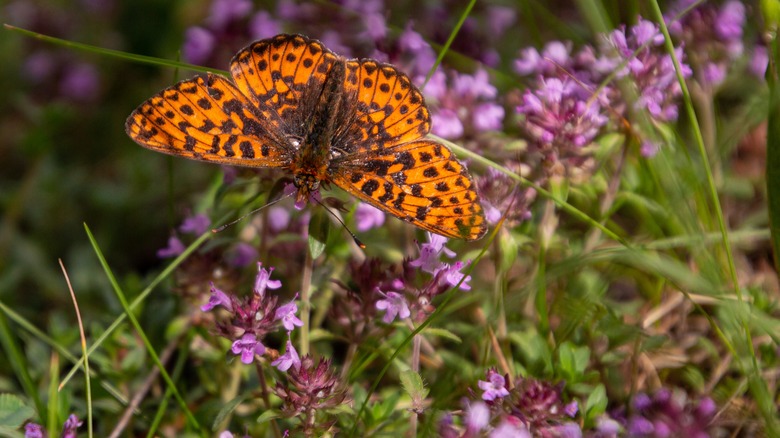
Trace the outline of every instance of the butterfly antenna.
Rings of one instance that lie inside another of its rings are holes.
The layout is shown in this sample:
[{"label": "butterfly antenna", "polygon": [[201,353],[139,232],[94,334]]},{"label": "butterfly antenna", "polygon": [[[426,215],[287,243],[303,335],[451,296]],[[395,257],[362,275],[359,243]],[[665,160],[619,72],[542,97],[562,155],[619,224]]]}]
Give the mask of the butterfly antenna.
[{"label": "butterfly antenna", "polygon": [[295,192],[278,198],[249,212],[230,222],[222,225],[218,227],[211,230],[212,233],[218,233],[235,224],[265,208],[273,205],[295,194]]},{"label": "butterfly antenna", "polygon": [[339,216],[337,215],[326,206],[320,200],[312,198],[320,205],[333,217],[337,220],[346,231],[350,234],[354,241],[356,245],[362,249],[366,249],[366,245],[361,242],[357,237],[347,226]]}]

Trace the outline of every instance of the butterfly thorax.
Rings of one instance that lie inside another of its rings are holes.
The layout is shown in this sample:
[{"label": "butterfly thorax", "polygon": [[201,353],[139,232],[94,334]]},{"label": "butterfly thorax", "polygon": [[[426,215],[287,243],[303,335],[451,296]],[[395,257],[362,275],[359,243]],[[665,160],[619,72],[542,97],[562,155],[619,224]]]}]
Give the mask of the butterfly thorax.
[{"label": "butterfly thorax", "polygon": [[344,61],[342,60],[333,64],[322,87],[317,103],[309,119],[305,137],[299,147],[299,153],[289,168],[294,176],[294,183],[298,191],[296,197],[296,203],[302,204],[308,201],[310,195],[318,189],[321,181],[327,180],[327,173],[331,144],[335,127],[335,115],[339,112],[343,97],[343,84],[345,76],[345,68]]}]

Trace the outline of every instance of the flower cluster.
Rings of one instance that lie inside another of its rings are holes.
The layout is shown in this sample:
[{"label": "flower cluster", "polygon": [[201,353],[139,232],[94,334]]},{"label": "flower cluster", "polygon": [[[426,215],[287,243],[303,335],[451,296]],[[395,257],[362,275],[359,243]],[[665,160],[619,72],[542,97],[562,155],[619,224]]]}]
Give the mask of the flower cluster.
[{"label": "flower cluster", "polygon": [[[289,416],[302,415],[309,421],[303,420],[304,427],[314,427],[315,422],[313,417],[317,411],[334,408],[343,403],[347,396],[345,387],[341,382],[332,366],[330,360],[322,359],[315,365],[315,361],[308,354],[300,359],[299,366],[290,369],[287,374],[287,386],[277,382],[275,393],[283,400],[282,412]],[[319,423],[316,427],[326,431],[330,424]]]},{"label": "flower cluster", "polygon": [[[657,122],[668,122],[677,119],[679,97],[681,93],[672,59],[663,46],[663,36],[655,23],[640,19],[636,25],[628,28],[623,26],[604,37],[598,47],[585,46],[576,53],[572,53],[571,43],[549,42],[541,53],[532,48],[522,50],[520,58],[515,61],[515,70],[522,75],[533,75],[536,81],[523,94],[521,104],[517,106],[517,112],[521,115],[520,124],[529,137],[529,154],[539,156],[548,175],[567,173],[587,166],[592,153],[585,148],[593,142],[612,118],[627,118],[635,110],[645,111]],[[620,88],[612,82],[604,83],[614,75],[628,85],[629,95],[625,95],[626,87]],[[651,155],[658,149],[656,145],[645,142],[644,154]],[[691,72],[687,64],[681,64],[684,77],[690,76]],[[678,59],[683,60],[682,48],[678,46],[675,54]]]},{"label": "flower cluster", "polygon": [[713,400],[706,397],[695,402],[688,399],[685,393],[661,389],[652,396],[642,393],[638,394],[633,398],[631,414],[627,417],[617,414],[617,419],[623,423],[629,436],[638,437],[648,437],[683,436],[693,438],[701,438],[710,436],[710,425],[716,412],[716,406]]},{"label": "flower cluster", "polygon": [[[233,342],[231,348],[232,353],[240,357],[242,362],[246,364],[252,363],[256,356],[266,354],[266,348],[262,341],[268,333],[275,332],[281,325],[289,335],[296,328],[304,324],[296,315],[298,309],[294,300],[281,306],[277,306],[277,297],[265,293],[267,289],[277,289],[281,287],[281,281],[269,279],[274,268],[266,270],[258,262],[258,273],[256,277],[253,294],[245,299],[241,299],[231,294],[227,294],[211,284],[211,295],[208,302],[201,307],[201,311],[210,311],[217,307],[223,307],[230,315],[226,321],[219,322],[216,327],[219,334]],[[287,352],[271,363],[283,371],[298,367],[301,363],[292,343],[287,341]]]},{"label": "flower cluster", "polygon": [[672,35],[684,42],[690,61],[694,68],[696,81],[706,89],[711,90],[717,88],[725,79],[729,69],[735,60],[743,54],[744,48],[742,39],[745,20],[745,5],[738,1],[728,1],[719,6],[708,2],[703,3],[678,19],[677,15],[692,6],[692,0],[679,0],[667,11],[666,20],[669,24],[669,30]]},{"label": "flower cluster", "polygon": [[[77,434],[77,430],[83,423],[75,414],[71,414],[64,423],[62,432],[60,436],[63,438],[76,438]],[[25,431],[24,438],[43,438],[49,435],[42,425],[35,423],[27,423],[25,426]]]},{"label": "flower cluster", "polygon": [[[31,40],[24,43],[29,46],[23,51],[29,54],[23,62],[21,79],[31,85],[32,94],[44,100],[59,99],[74,104],[90,104],[100,98],[102,87],[101,73],[95,64],[75,57],[72,51],[59,49]],[[116,8],[109,2],[99,2],[81,7],[71,8],[48,2],[36,2],[25,0],[16,0],[7,3],[2,9],[7,22],[29,30],[72,40],[84,40],[83,30],[105,25],[115,17]],[[112,39],[116,39],[119,35],[111,35]]]},{"label": "flower cluster", "polygon": [[487,371],[486,380],[478,382],[478,387],[482,390],[481,401],[471,402],[466,409],[465,425],[467,429],[466,436],[475,436],[478,431],[490,430],[490,436],[537,436],[541,437],[582,436],[580,426],[571,420],[577,415],[578,405],[575,400],[566,404],[562,398],[562,385],[553,385],[548,382],[518,377],[514,386],[510,385],[508,377],[500,374],[493,369]]},{"label": "flower cluster", "polygon": [[505,224],[511,228],[531,218],[530,206],[536,198],[536,191],[532,188],[521,187],[505,173],[498,171],[493,168],[488,168],[486,174],[475,177],[476,188],[481,198],[486,220],[492,225],[496,225],[505,214]]}]

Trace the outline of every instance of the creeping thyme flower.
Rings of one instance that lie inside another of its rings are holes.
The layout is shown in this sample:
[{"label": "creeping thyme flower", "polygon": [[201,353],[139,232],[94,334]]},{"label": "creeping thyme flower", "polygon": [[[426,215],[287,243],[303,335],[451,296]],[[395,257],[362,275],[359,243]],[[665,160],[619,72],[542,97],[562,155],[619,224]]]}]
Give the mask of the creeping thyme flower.
[{"label": "creeping thyme flower", "polygon": [[274,268],[272,267],[267,270],[262,267],[262,263],[258,261],[258,273],[256,277],[254,288],[254,293],[261,297],[265,295],[266,288],[271,289],[277,289],[281,287],[281,280],[270,280],[271,273],[273,272]]},{"label": "creeping thyme flower", "polygon": [[497,224],[506,212],[505,225],[511,228],[531,218],[529,206],[536,196],[535,189],[521,187],[507,175],[491,167],[487,169],[487,174],[475,177],[477,190],[480,195],[485,213],[486,220],[492,225]]},{"label": "creeping thyme flower", "polygon": [[633,413],[626,421],[625,427],[629,436],[644,437],[675,436],[683,436],[691,438],[702,438],[710,436],[709,426],[717,408],[711,398],[702,398],[698,403],[688,400],[686,395],[681,392],[673,392],[663,389],[651,396],[641,393],[636,395],[633,401]]},{"label": "creeping thyme flower", "polygon": [[479,388],[483,390],[482,399],[488,401],[493,401],[498,398],[503,398],[510,394],[506,387],[506,379],[494,369],[489,369],[487,373],[487,380],[478,382]]},{"label": "creeping thyme flower", "polygon": [[[76,438],[77,434],[77,429],[84,423],[74,414],[70,414],[63,425],[63,429],[61,434],[61,438]],[[47,434],[45,428],[41,425],[34,423],[27,423],[25,426],[25,438],[44,438]]]},{"label": "creeping thyme flower", "polygon": [[181,254],[187,248],[177,236],[171,236],[168,240],[168,246],[157,251],[157,258],[168,258],[175,257]]},{"label": "creeping thyme flower", "polygon": [[722,83],[734,61],[743,54],[743,27],[745,23],[745,5],[739,1],[728,1],[719,6],[710,2],[704,2],[677,20],[672,20],[677,14],[690,6],[690,1],[679,1],[667,11],[667,21],[671,21],[669,28],[671,34],[683,41],[687,52],[691,54],[690,59],[696,73],[695,78],[706,89],[711,90]]},{"label": "creeping thyme flower", "polygon": [[270,364],[277,367],[280,371],[284,372],[292,367],[296,369],[300,367],[301,363],[299,356],[291,341],[288,339],[286,346],[286,350],[285,354],[281,356]]},{"label": "creeping thyme flower", "polygon": [[230,264],[231,265],[238,268],[246,267],[257,259],[258,253],[255,247],[245,242],[237,242],[228,252],[226,256]]},{"label": "creeping thyme flower", "polygon": [[481,401],[477,401],[472,403],[468,403],[466,407],[466,413],[465,424],[469,433],[471,434],[475,434],[481,431],[488,426],[490,419],[490,411],[487,405]]},{"label": "creeping thyme flower", "polygon": [[263,355],[265,352],[265,346],[258,340],[254,334],[247,333],[233,343],[231,350],[234,354],[241,356],[241,361],[245,364],[249,364],[253,362],[255,355]]},{"label": "creeping thyme flower", "polygon": [[214,283],[210,281],[210,288],[211,294],[208,302],[202,306],[201,305],[201,310],[205,312],[212,310],[215,306],[221,306],[225,307],[228,311],[233,312],[232,302],[229,296],[219,289],[215,287]]},{"label": "creeping thyme flower", "polygon": [[459,261],[451,265],[444,264],[440,270],[436,273],[435,278],[438,279],[438,284],[447,287],[459,285],[459,289],[466,291],[471,290],[471,286],[467,283],[472,279],[470,275],[467,276],[460,271],[467,265]]},{"label": "creeping thyme flower", "polygon": [[200,213],[193,216],[187,217],[182,223],[179,228],[179,232],[186,233],[197,235],[201,235],[208,230],[211,222],[207,215]]},{"label": "creeping thyme flower", "polygon": [[282,399],[282,412],[289,416],[303,415],[311,424],[315,424],[314,418],[318,410],[333,408],[343,403],[346,398],[346,389],[343,383],[338,379],[336,370],[332,369],[330,360],[320,359],[319,363],[315,366],[314,360],[308,355],[300,358],[300,366],[288,368],[286,385],[278,381],[275,390],[276,395]]},{"label": "creeping thyme flower", "polygon": [[27,423],[25,426],[25,433],[24,438],[43,438],[46,436],[46,432],[43,426],[39,424],[35,423]]},{"label": "creeping thyme flower", "polygon": [[383,322],[389,324],[393,322],[397,316],[401,319],[407,318],[411,315],[408,303],[404,296],[402,294],[392,291],[385,293],[378,289],[377,292],[385,298],[377,301],[375,305],[378,310],[386,310],[385,314],[383,317]]},{"label": "creeping thyme flower", "polygon": [[[497,90],[489,81],[487,70],[479,69],[472,75],[452,72],[448,75],[440,73],[433,75],[430,85],[424,90],[432,109],[432,132],[444,138],[455,139],[465,135],[501,129],[504,117],[504,108],[496,102]],[[450,87],[445,83],[449,77]]]},{"label": "creeping thyme flower", "polygon": [[385,220],[385,213],[378,209],[368,204],[362,202],[356,207],[355,216],[356,229],[360,232],[364,232],[370,229],[382,226]]},{"label": "creeping thyme flower", "polygon": [[295,315],[298,309],[294,299],[288,303],[277,308],[275,314],[275,319],[281,321],[285,329],[290,333],[296,326],[300,327],[303,326],[303,322]]},{"label": "creeping thyme flower", "polygon": [[491,438],[531,438],[532,436],[528,429],[520,422],[512,417],[508,417],[503,421],[493,430],[489,436]]},{"label": "creeping thyme flower", "polygon": [[411,266],[420,268],[424,271],[432,274],[440,270],[443,264],[439,259],[443,254],[449,257],[454,257],[455,253],[444,246],[447,242],[447,238],[439,235],[427,232],[428,242],[420,245],[420,255],[417,259],[413,260],[409,263]]}]

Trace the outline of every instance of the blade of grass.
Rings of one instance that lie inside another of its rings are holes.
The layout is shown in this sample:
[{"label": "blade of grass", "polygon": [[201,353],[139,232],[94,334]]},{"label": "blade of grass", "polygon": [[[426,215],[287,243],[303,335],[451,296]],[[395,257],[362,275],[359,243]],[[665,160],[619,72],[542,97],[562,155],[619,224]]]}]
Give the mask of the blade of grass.
[{"label": "blade of grass", "polygon": [[61,268],[67,284],[74,306],[75,311],[77,318],[80,336],[82,354],[85,359],[84,362],[87,406],[87,416],[88,436],[92,438],[93,434],[92,413],[92,397],[90,372],[88,356],[86,352],[87,348],[86,336],[77,300],[66,269],[61,259],[58,259]]},{"label": "blade of grass", "polygon": [[446,42],[440,51],[434,64],[429,71],[420,89],[424,89],[427,84],[445,56],[463,24],[476,3],[476,0],[471,0],[465,10],[461,15],[458,21],[452,30]]},{"label": "blade of grass", "polygon": [[27,397],[33,400],[37,411],[38,416],[43,422],[48,416],[48,412],[40,397],[29,373],[30,368],[26,363],[26,359],[22,352],[10,327],[5,313],[0,312],[0,342],[3,347],[5,359],[10,365],[21,384]]},{"label": "blade of grass", "polygon": [[62,422],[59,417],[59,391],[58,387],[60,368],[59,361],[59,357],[55,351],[51,356],[50,363],[49,372],[48,409],[49,415],[45,420],[47,427],[49,438],[57,438],[57,432],[62,426]]},{"label": "blade of grass", "polygon": [[187,419],[190,424],[202,433],[203,429],[190,410],[161,361],[155,350],[133,312],[126,298],[124,293],[119,285],[102,252],[88,226],[84,224],[85,231],[110,283],[128,318],[135,329],[137,334],[141,339],[149,354],[155,364],[158,368],[161,375],[177,400]]},{"label": "blade of grass", "polygon": [[229,76],[229,72],[222,70],[189,64],[183,62],[170,60],[148,56],[132,54],[116,50],[65,40],[58,38],[35,32],[8,24],[3,25],[8,30],[52,44],[89,53],[97,54],[121,59],[142,64],[184,69],[206,73],[217,73],[225,76]]}]

